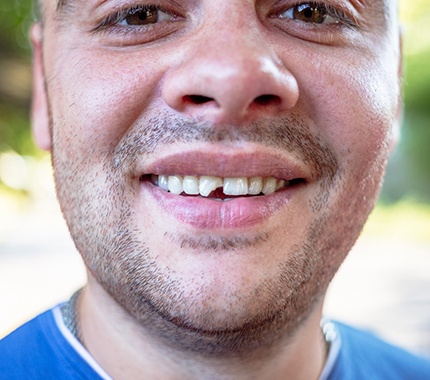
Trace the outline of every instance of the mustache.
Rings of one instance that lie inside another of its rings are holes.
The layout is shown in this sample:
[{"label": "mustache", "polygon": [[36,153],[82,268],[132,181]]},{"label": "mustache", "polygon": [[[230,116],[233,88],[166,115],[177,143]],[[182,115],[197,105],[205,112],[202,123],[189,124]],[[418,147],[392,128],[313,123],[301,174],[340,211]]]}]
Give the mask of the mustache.
[{"label": "mustache", "polygon": [[267,148],[272,148],[294,155],[305,164],[314,169],[318,176],[327,176],[332,178],[338,169],[338,163],[335,155],[327,144],[309,125],[302,117],[291,114],[287,117],[275,119],[264,119],[242,125],[215,125],[202,120],[187,120],[177,117],[157,115],[149,119],[140,121],[126,133],[115,149],[114,160],[114,166],[125,164],[130,166],[139,158],[155,154],[160,148],[180,143],[191,144],[196,142],[225,144],[240,143],[255,143]]}]

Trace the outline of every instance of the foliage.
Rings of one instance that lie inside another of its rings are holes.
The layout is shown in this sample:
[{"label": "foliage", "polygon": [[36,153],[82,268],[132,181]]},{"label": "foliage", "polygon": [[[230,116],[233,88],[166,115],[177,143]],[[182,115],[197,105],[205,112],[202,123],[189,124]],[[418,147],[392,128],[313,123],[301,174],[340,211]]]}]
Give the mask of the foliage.
[{"label": "foliage", "polygon": [[30,101],[31,83],[30,47],[28,39],[28,30],[31,22],[32,6],[32,0],[11,1],[7,0],[0,0],[0,74],[2,79],[0,83],[0,151],[13,150],[22,154],[32,154],[36,153],[29,129],[28,112]]},{"label": "foliage", "polygon": [[404,95],[405,111],[401,143],[389,166],[386,184],[384,188],[383,197],[386,201],[396,201],[406,196],[422,201],[430,202],[430,151],[429,147],[430,141],[430,2],[426,0],[400,0],[400,10],[404,31],[404,69],[405,73],[404,88]]}]

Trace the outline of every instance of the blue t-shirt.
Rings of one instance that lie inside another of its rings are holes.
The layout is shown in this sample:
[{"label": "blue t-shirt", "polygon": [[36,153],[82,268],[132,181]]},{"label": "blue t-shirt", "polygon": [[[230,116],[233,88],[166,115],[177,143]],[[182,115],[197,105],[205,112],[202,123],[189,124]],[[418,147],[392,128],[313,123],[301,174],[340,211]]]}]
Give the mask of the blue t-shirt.
[{"label": "blue t-shirt", "polygon": [[[104,371],[64,325],[59,306],[44,313],[22,326],[0,341],[0,379],[98,379],[110,379],[109,375]],[[335,324],[336,336],[332,343],[328,359],[320,380],[430,380],[430,360],[418,357],[392,345],[386,343],[370,334],[336,322]]]},{"label": "blue t-shirt", "polygon": [[49,380],[84,379],[92,380],[109,379],[109,377],[67,328],[62,319],[60,308],[58,306],[45,312],[25,324],[0,341],[0,379],[34,380],[39,379]]},{"label": "blue t-shirt", "polygon": [[371,334],[337,322],[335,324],[338,337],[334,343],[340,346],[336,355],[336,359],[334,364],[327,379],[333,380],[430,380],[430,359],[416,356],[398,347],[389,344],[383,341]]}]

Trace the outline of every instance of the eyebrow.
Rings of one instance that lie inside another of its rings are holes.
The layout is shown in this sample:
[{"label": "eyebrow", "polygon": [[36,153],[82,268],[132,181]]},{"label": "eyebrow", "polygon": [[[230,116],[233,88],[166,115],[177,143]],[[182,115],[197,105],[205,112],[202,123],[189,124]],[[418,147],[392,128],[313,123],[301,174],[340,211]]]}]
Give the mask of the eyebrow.
[{"label": "eyebrow", "polygon": [[57,11],[57,13],[61,13],[67,10],[67,8],[70,8],[74,6],[76,1],[66,0],[58,0],[56,9]]},{"label": "eyebrow", "polygon": [[64,7],[67,0],[59,0],[57,4],[57,11],[59,11]]},{"label": "eyebrow", "polygon": [[65,13],[76,5],[76,0],[73,1],[69,0],[58,0],[57,3],[56,8],[56,12],[58,17],[61,17],[61,14]]}]

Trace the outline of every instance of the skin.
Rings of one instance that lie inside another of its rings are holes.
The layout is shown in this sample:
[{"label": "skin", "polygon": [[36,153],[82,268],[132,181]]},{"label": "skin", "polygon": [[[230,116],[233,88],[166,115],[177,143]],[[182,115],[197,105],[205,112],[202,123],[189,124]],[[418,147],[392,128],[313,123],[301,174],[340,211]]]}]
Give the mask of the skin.
[{"label": "skin", "polygon": [[[158,5],[176,16],[146,28],[97,27],[104,18],[117,11],[122,1],[71,1],[58,11],[55,0],[43,1],[43,23],[33,27],[34,67],[33,130],[38,144],[52,154],[58,198],[72,236],[88,270],[88,282],[79,301],[79,322],[84,346],[113,378],[317,379],[323,367],[326,353],[319,328],[325,289],[356,240],[378,196],[388,156],[395,139],[400,111],[400,54],[395,1],[325,1],[321,3],[345,10],[348,20],[323,25],[278,17],[297,3],[248,0],[157,1]],[[298,186],[266,198],[236,199],[217,206],[213,200],[197,200],[165,193],[140,177],[145,174],[266,175],[270,171],[304,179]]]}]

